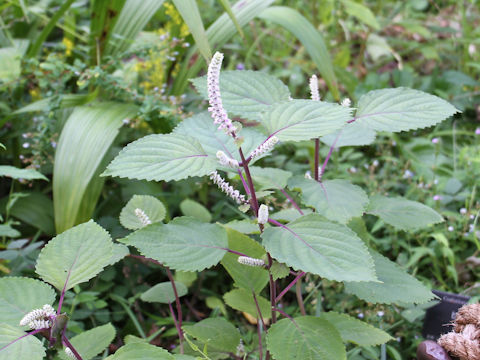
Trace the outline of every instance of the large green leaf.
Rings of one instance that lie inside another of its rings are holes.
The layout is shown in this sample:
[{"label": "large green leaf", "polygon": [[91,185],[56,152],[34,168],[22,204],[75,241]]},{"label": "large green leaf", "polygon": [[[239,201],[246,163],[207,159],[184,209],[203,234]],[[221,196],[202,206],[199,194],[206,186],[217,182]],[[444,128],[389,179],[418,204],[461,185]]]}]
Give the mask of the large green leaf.
[{"label": "large green leaf", "polygon": [[175,360],[175,357],[166,350],[160,347],[159,347],[145,343],[130,343],[123,346],[115,352],[115,354],[108,357],[107,360],[131,360],[133,359],[138,360]]},{"label": "large green leaf", "polygon": [[[237,31],[237,27],[228,14],[224,12],[206,31],[209,43],[216,49],[220,49]],[[238,0],[231,8],[233,14],[237,20],[238,25],[242,27],[246,25],[272,3],[274,0]],[[194,45],[183,63],[180,71],[176,79],[173,89],[173,93],[179,95],[183,93],[188,84],[188,80],[196,76],[204,64],[202,61],[199,61],[194,57],[198,48]]]},{"label": "large green leaf", "polygon": [[441,98],[417,90],[401,87],[400,88],[376,90],[369,92],[361,97],[358,103],[357,111],[355,117],[356,121],[363,123],[374,130],[380,131],[397,132],[428,127],[438,123],[458,112],[456,108]]},{"label": "large green leaf", "polygon": [[323,319],[311,316],[306,316],[293,319],[283,319],[279,321],[270,328],[267,335],[267,347],[274,359],[279,360],[303,359],[316,360],[334,359],[337,360],[346,360],[346,350],[339,333],[331,323]]},{"label": "large green leaf", "polygon": [[44,175],[37,171],[33,169],[23,169],[8,165],[0,165],[0,176],[4,176],[16,179],[32,180],[39,179],[49,181]]},{"label": "large green leaf", "polygon": [[21,360],[25,359],[32,360],[43,360],[45,356],[45,349],[40,340],[34,336],[26,336],[5,348],[3,347],[26,334],[20,328],[12,326],[8,324],[0,323],[0,360]]},{"label": "large green leaf", "polygon": [[351,123],[346,124],[342,129],[338,131],[322,137],[320,140],[324,143],[329,146],[339,147],[350,146],[362,146],[371,144],[375,140],[376,132],[370,128],[364,123],[355,121]]},{"label": "large green leaf", "polygon": [[[214,124],[210,114],[206,112],[202,112],[184,120],[173,130],[173,133],[185,136],[189,136],[198,140],[207,155],[213,159],[218,169],[223,168],[218,162],[216,155],[217,151],[221,150],[230,157],[235,159],[240,162],[241,160],[238,150],[238,146],[234,142],[233,138],[224,132],[217,129],[219,126]],[[255,129],[249,128],[243,128],[239,135],[243,137],[242,149],[246,157],[247,155],[265,141],[265,136]]]},{"label": "large green leaf", "polygon": [[344,6],[347,13],[350,15],[355,17],[359,20],[367,25],[371,26],[375,30],[380,30],[380,26],[374,15],[370,9],[366,6],[360,3],[354,1],[348,0],[341,0],[341,2]]},{"label": "large green leaf", "polygon": [[203,342],[208,344],[208,350],[211,346],[216,350],[235,353],[236,349],[240,342],[240,333],[233,325],[223,318],[207,318],[193,325],[187,325],[183,326],[183,330],[189,335]]},{"label": "large green leaf", "polygon": [[315,138],[326,135],[342,128],[351,117],[351,109],[337,104],[308,100],[294,100],[286,102],[272,105],[268,111],[262,114],[262,123],[267,130],[270,136],[275,135],[279,140],[288,141],[300,141]]},{"label": "large green leaf", "polygon": [[302,192],[302,202],[306,205],[314,207],[317,213],[324,216],[330,220],[345,224],[353,217],[361,217],[369,201],[367,195],[363,189],[345,180],[335,179],[337,180],[327,180],[320,183],[312,179],[307,179],[303,177],[295,177],[289,180],[289,189],[300,189]]},{"label": "large green leaf", "polygon": [[[267,270],[262,268],[248,266],[238,263],[238,255],[231,253],[226,253],[221,262],[234,281],[236,286],[258,293],[264,288],[267,283],[269,278]],[[228,239],[228,248],[239,252],[253,258],[262,258],[266,253],[262,246],[257,242],[249,237],[238,232],[232,229],[227,229]]]},{"label": "large green leaf", "polygon": [[434,210],[429,207],[418,202],[412,201],[402,198],[389,198],[379,195],[375,195],[370,199],[370,203],[367,212],[377,216],[387,223],[401,230],[413,230],[421,228],[444,221],[443,217]]},{"label": "large green leaf", "polygon": [[0,318],[3,323],[18,327],[21,319],[30,311],[41,308],[46,304],[52,305],[55,300],[55,291],[49,285],[35,279],[20,277],[4,277],[0,279]]},{"label": "large green leaf", "polygon": [[111,56],[120,54],[128,49],[134,41],[139,32],[141,31],[162,5],[165,0],[145,0],[141,1],[133,0],[126,0],[122,9],[116,20],[111,34],[103,52],[102,56]]},{"label": "large green leaf", "polygon": [[211,51],[207,36],[204,27],[197,4],[195,0],[173,0],[173,2],[178,11],[187,25],[195,41],[196,46],[198,47],[200,52],[207,62],[211,57]]},{"label": "large green leaf", "polygon": [[146,136],[127,145],[109,165],[102,176],[114,176],[125,177],[131,179],[165,181],[184,179],[191,176],[203,176],[215,171],[217,162],[206,154],[199,142],[195,139],[190,137],[172,133],[173,134],[155,134]]},{"label": "large green leaf", "polygon": [[225,229],[215,224],[203,223],[193,218],[183,217],[179,217],[167,224],[156,223],[141,229],[131,234],[126,238],[121,241],[126,244],[135,247],[145,256],[154,259],[174,269],[184,271],[199,271],[217,264],[222,258],[226,252],[226,248],[228,245],[227,235]]},{"label": "large green leaf", "polygon": [[[243,289],[235,289],[229,292],[224,295],[224,300],[226,304],[236,310],[248,313],[252,316],[259,318],[259,316],[254,297],[252,291],[247,290],[242,288]],[[271,318],[271,305],[269,301],[265,298],[257,294],[256,295],[257,301],[259,306],[262,317],[265,320]]]},{"label": "large green leaf", "polygon": [[367,282],[357,283],[349,282],[345,283],[346,291],[353,294],[366,301],[374,303],[382,303],[389,304],[394,303],[399,304],[424,303],[429,301],[434,297],[433,293],[415,278],[407,273],[396,264],[370,249],[371,256],[373,257],[378,278],[382,282]]},{"label": "large green leaf", "polygon": [[[288,101],[290,97],[289,88],[278,79],[264,72],[243,70],[241,71],[222,71],[220,75],[220,87],[222,103],[225,109],[229,112],[238,116],[255,121],[259,121],[260,113],[268,109],[270,105],[280,102]],[[192,80],[192,82],[198,92],[206,99],[208,99],[207,84],[206,76]]]},{"label": "large green leaf", "polygon": [[316,65],[322,77],[326,82],[335,99],[339,101],[339,94],[337,82],[329,53],[321,33],[303,16],[295,10],[289,7],[280,6],[277,6],[266,9],[260,13],[259,17],[279,25],[285,28],[298,38],[305,48]]},{"label": "large green leaf", "polygon": [[134,195],[122,210],[120,214],[120,223],[126,228],[132,230],[136,230],[146,226],[135,213],[136,209],[141,209],[147,216],[151,223],[162,221],[165,217],[166,213],[166,209],[162,202],[153,196],[145,195]]},{"label": "large green leaf", "polygon": [[316,274],[331,280],[342,281],[376,281],[372,258],[364,244],[353,231],[342,225],[326,221],[319,215],[310,213],[282,227],[272,227],[265,230],[262,235],[263,244],[267,251],[276,259],[295,269]]},{"label": "large green leaf", "polygon": [[65,94],[52,97],[45,98],[31,103],[15,111],[13,114],[19,114],[23,113],[41,111],[45,111],[49,107],[51,102],[59,98],[60,96],[60,108],[67,108],[86,104],[95,98],[98,92],[94,92],[89,94]]},{"label": "large green leaf", "polygon": [[109,234],[101,227],[92,220],[88,222],[74,227],[57,236],[48,242],[41,252],[37,260],[36,268],[36,272],[42,279],[51,284],[61,291],[64,287],[67,291],[78,284],[89,280],[102,271],[105,266],[109,265],[112,255],[112,250],[113,244]]},{"label": "large green leaf", "polygon": [[115,103],[103,103],[90,106],[77,107],[69,117],[61,133],[55,156],[53,179],[53,192],[56,232],[62,232],[75,225],[86,221],[90,219],[101,191],[104,180],[98,176],[102,163],[106,157],[107,152],[118,133],[124,119],[134,116],[137,108],[134,106]]},{"label": "large green leaf", "polygon": [[184,199],[180,204],[180,209],[183,215],[193,217],[203,222],[211,222],[212,216],[206,207],[200,203],[190,199]]},{"label": "large green leaf", "polygon": [[[163,282],[155,285],[141,295],[141,299],[146,302],[155,302],[162,303],[166,304],[175,302],[176,299],[171,282]],[[188,290],[186,286],[183,283],[175,281],[176,288],[178,297],[181,297],[187,294]]]},{"label": "large green leaf", "polygon": [[292,176],[291,172],[280,169],[274,168],[266,168],[251,166],[250,171],[251,175],[255,183],[259,185],[261,189],[284,189],[287,185],[287,180]]},{"label": "large green leaf", "polygon": [[31,193],[25,193],[29,195],[25,197],[19,197],[11,207],[10,210],[10,214],[16,218],[43,231],[47,235],[55,235],[53,204],[52,200],[47,196],[39,192],[33,192]]},{"label": "large green leaf", "polygon": [[[116,332],[111,323],[109,323],[83,332],[69,340],[71,343],[82,357],[83,360],[90,360],[101,352],[113,341]],[[69,358],[64,351],[60,351],[60,357],[64,360],[69,360]]]},{"label": "large green leaf", "polygon": [[330,312],[326,313],[322,313],[320,317],[330,322],[340,334],[344,342],[351,342],[361,346],[373,346],[385,343],[393,339],[389,334],[362,321],[354,318],[348,315],[334,312]]}]

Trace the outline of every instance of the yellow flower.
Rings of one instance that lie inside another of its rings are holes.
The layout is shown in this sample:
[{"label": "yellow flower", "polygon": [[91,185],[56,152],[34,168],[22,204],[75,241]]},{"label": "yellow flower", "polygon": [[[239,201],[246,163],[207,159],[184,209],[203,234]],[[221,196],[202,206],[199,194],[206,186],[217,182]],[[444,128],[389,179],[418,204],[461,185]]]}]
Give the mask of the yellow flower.
[{"label": "yellow flower", "polygon": [[65,54],[67,57],[72,55],[72,51],[74,47],[74,43],[69,39],[65,37],[64,37],[62,41],[62,43],[65,47]]}]

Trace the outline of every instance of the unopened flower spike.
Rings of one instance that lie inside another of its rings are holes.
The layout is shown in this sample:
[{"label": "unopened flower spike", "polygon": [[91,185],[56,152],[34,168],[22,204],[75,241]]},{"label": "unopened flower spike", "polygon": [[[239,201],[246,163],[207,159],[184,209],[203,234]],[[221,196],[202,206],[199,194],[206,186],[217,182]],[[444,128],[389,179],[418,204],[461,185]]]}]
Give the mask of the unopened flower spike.
[{"label": "unopened flower spike", "polygon": [[210,179],[225,193],[237,202],[237,204],[244,204],[247,202],[244,195],[240,194],[241,193],[237,190],[236,190],[215,171],[210,174]]},{"label": "unopened flower spike", "polygon": [[69,347],[66,347],[65,350],[66,355],[70,358],[73,359],[77,360],[75,359],[77,359],[73,352],[72,351]]},{"label": "unopened flower spike", "polygon": [[310,79],[309,84],[311,95],[311,99],[315,101],[320,101],[320,98],[318,86],[318,79],[316,75],[312,75],[312,76]]},{"label": "unopened flower spike", "polygon": [[216,156],[219,161],[219,162],[221,165],[230,167],[234,169],[238,169],[239,167],[239,162],[236,160],[227,156],[223,151],[219,150],[218,152],[217,150]]},{"label": "unopened flower spike", "polygon": [[258,211],[258,224],[262,224],[263,225],[267,223],[268,221],[269,214],[269,210],[267,206],[265,204],[261,204]]},{"label": "unopened flower spike", "polygon": [[249,266],[256,267],[261,267],[265,266],[265,264],[264,260],[245,256],[239,256],[237,260],[239,262],[238,263]]},{"label": "unopened flower spike", "polygon": [[273,136],[267,140],[262,144],[252,151],[249,158],[253,159],[262,155],[263,154],[268,152],[272,150],[275,145],[279,140],[276,136]]},{"label": "unopened flower spike", "polygon": [[34,330],[47,328],[51,327],[53,323],[51,319],[55,317],[55,311],[53,307],[49,304],[45,304],[41,309],[35,309],[25,315],[20,321],[19,326],[27,326]]},{"label": "unopened flower spike", "polygon": [[351,105],[351,100],[348,98],[344,98],[341,103],[341,106],[346,107],[350,107]]},{"label": "unopened flower spike", "polygon": [[220,70],[223,59],[223,54],[219,52],[216,52],[213,57],[209,65],[207,75],[208,98],[210,106],[207,110],[210,112],[215,124],[219,125],[218,129],[223,129],[227,134],[234,135],[236,131],[236,129],[232,122],[228,117],[226,110],[223,107],[220,91]]},{"label": "unopened flower spike", "polygon": [[148,216],[142,209],[138,208],[135,209],[135,214],[142,224],[145,226],[152,224],[152,223]]}]

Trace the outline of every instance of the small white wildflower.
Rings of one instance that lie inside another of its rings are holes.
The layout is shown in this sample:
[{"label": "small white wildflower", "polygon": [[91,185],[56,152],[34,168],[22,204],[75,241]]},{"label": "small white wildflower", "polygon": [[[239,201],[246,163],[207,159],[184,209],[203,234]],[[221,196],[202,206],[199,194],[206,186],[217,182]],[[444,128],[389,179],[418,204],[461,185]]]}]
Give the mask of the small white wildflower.
[{"label": "small white wildflower", "polygon": [[341,103],[341,106],[346,107],[350,107],[351,105],[351,100],[348,98],[344,98]]},{"label": "small white wildflower", "polygon": [[148,216],[142,209],[138,208],[135,209],[135,214],[142,224],[145,226],[152,224],[152,223]]},{"label": "small white wildflower", "polygon": [[310,79],[309,84],[311,95],[311,99],[315,101],[320,101],[320,98],[318,86],[318,79],[316,75],[312,75],[312,76]]},{"label": "small white wildflower", "polygon": [[264,260],[260,259],[253,258],[245,256],[239,256],[237,260],[238,262],[238,263],[249,266],[256,267],[263,267],[265,264]]},{"label": "small white wildflower", "polygon": [[356,173],[357,171],[356,167],[350,167],[349,170],[351,173]]},{"label": "small white wildflower", "polygon": [[268,221],[269,214],[269,210],[267,206],[263,204],[261,205],[260,205],[258,213],[258,224],[266,224]]},{"label": "small white wildflower", "polygon": [[51,305],[46,304],[40,309],[35,309],[26,314],[20,321],[19,324],[21,326],[27,326],[33,329],[40,329],[49,328],[52,326],[52,322],[51,317],[55,317],[55,311]]},{"label": "small white wildflower", "polygon": [[29,148],[30,146],[30,144],[26,142],[24,143],[23,143],[22,147],[25,148]]},{"label": "small white wildflower", "polygon": [[[407,169],[407,171],[406,169],[403,175],[403,179],[405,179],[412,178],[414,175],[415,174],[411,171]],[[423,183],[421,183],[422,185],[423,187]],[[420,183],[419,186],[420,188]]]},{"label": "small white wildflower", "polygon": [[47,304],[45,304],[42,308],[42,310],[46,313],[44,314],[48,317],[55,315],[55,310],[51,305]]},{"label": "small white wildflower", "polygon": [[377,316],[382,317],[384,316],[384,312],[382,311],[378,311],[377,314]]},{"label": "small white wildflower", "polygon": [[239,167],[239,162],[236,160],[227,156],[223,151],[219,150],[218,152],[217,150],[216,156],[219,161],[219,162],[221,165],[230,167],[234,169],[240,168]]},{"label": "small white wildflower", "polygon": [[312,179],[311,173],[308,169],[308,171],[306,171],[304,177],[307,179]]},{"label": "small white wildflower", "polygon": [[448,226],[448,228],[447,228],[449,232],[453,232],[454,231],[454,227],[452,226]]},{"label": "small white wildflower", "polygon": [[379,163],[380,162],[376,159],[372,162],[372,166],[374,167],[378,167]]},{"label": "small white wildflower", "polygon": [[70,358],[73,359],[77,360],[76,359],[76,357],[72,351],[69,347],[66,347],[65,350],[66,355]]},{"label": "small white wildflower", "polygon": [[236,349],[236,356],[243,356],[245,353],[245,349],[244,344],[242,339],[240,339],[240,341]]},{"label": "small white wildflower", "polygon": [[245,196],[240,194],[238,190],[236,190],[227,182],[215,171],[210,174],[210,179],[225,193],[237,202],[238,205],[247,203]]},{"label": "small white wildflower", "polygon": [[51,320],[46,320],[34,319],[36,320],[32,320],[28,325],[31,329],[35,330],[42,329],[50,328],[52,325],[52,324]]},{"label": "small white wildflower", "polygon": [[460,214],[465,215],[467,213],[467,209],[466,208],[462,208],[459,210]]},{"label": "small white wildflower", "polygon": [[276,136],[272,136],[254,150],[252,151],[250,155],[251,159],[252,159],[259,156],[272,150],[275,145],[279,140]]},{"label": "small white wildflower", "polygon": [[471,214],[469,218],[472,220],[475,219],[475,215]]},{"label": "small white wildflower", "polygon": [[364,318],[364,314],[363,313],[359,313],[357,316],[358,318],[363,319]]},{"label": "small white wildflower", "polygon": [[208,68],[207,77],[208,97],[210,106],[207,110],[210,112],[215,124],[219,125],[218,129],[223,129],[228,134],[233,135],[236,131],[236,129],[232,122],[228,117],[227,113],[223,106],[220,91],[220,70],[223,59],[223,54],[217,51],[212,58]]}]

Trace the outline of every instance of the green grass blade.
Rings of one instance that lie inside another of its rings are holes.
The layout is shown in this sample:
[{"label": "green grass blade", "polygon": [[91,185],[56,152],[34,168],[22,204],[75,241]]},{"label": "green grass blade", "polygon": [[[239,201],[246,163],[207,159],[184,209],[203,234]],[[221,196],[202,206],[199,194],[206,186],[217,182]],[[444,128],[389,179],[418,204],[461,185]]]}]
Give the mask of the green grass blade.
[{"label": "green grass blade", "polygon": [[56,25],[59,20],[70,7],[75,0],[66,0],[59,9],[53,16],[42,31],[38,37],[31,45],[27,53],[27,57],[33,57],[37,56],[44,42],[53,29]]},{"label": "green grass blade", "polygon": [[209,61],[212,55],[209,43],[200,14],[197,4],[195,0],[172,0],[178,11],[187,25],[191,33],[200,52],[207,62]]},{"label": "green grass blade", "polygon": [[233,13],[232,9],[228,0],[220,0],[222,6],[234,24],[238,32],[242,38],[243,40],[244,38],[244,34],[242,29],[236,18],[234,13]]},{"label": "green grass blade", "polygon": [[61,133],[55,157],[53,184],[53,190],[55,221],[57,234],[90,218],[99,195],[104,179],[99,177],[98,174],[109,159],[104,159],[107,152],[119,131],[123,119],[133,116],[136,111],[136,106],[111,103],[105,103],[86,107],[77,107],[67,121]]},{"label": "green grass blade", "polygon": [[296,36],[305,47],[310,56],[317,66],[320,73],[326,82],[335,99],[339,100],[340,96],[336,79],[328,50],[322,36],[308,20],[297,11],[288,7],[276,6],[264,10],[258,17],[279,25],[283,27]]}]

